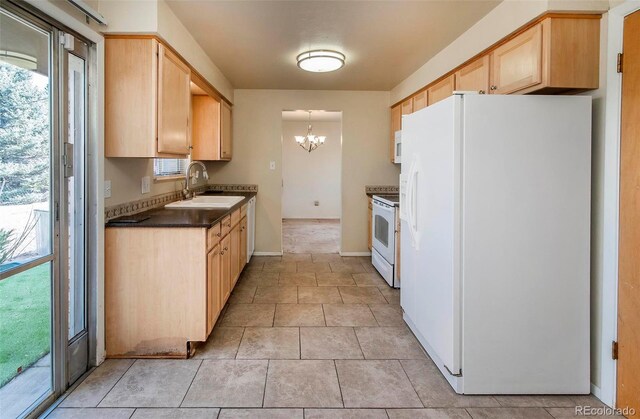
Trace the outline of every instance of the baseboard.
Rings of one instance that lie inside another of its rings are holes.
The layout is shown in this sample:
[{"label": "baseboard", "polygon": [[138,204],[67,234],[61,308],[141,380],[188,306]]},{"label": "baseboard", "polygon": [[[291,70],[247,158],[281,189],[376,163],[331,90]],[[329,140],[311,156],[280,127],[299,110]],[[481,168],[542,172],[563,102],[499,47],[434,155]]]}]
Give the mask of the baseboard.
[{"label": "baseboard", "polygon": [[340,252],[340,253],[341,256],[350,257],[362,256],[361,257],[371,256],[371,252]]},{"label": "baseboard", "polygon": [[253,256],[282,256],[283,253],[281,252],[262,252],[254,251]]}]

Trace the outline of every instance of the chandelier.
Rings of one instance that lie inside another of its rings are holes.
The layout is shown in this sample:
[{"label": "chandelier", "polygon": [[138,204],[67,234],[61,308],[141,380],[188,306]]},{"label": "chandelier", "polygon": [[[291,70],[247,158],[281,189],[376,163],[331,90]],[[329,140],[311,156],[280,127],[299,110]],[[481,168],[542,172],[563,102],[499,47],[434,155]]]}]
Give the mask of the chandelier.
[{"label": "chandelier", "polygon": [[311,119],[311,115],[312,111],[308,111],[309,114],[307,136],[295,136],[295,140],[297,144],[301,146],[305,150],[309,152],[309,153],[325,143],[326,136],[317,136],[313,134],[312,130]]}]

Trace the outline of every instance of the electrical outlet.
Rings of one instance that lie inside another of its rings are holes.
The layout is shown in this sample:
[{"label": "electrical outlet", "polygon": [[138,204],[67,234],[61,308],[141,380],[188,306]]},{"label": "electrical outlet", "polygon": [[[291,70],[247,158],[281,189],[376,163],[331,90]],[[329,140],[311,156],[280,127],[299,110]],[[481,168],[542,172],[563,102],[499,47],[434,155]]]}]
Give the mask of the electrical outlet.
[{"label": "electrical outlet", "polygon": [[270,161],[270,165],[269,166],[270,170],[275,170],[276,168],[276,162],[274,161]]},{"label": "electrical outlet", "polygon": [[151,184],[150,177],[148,176],[144,176],[141,181],[141,193],[143,194],[150,193],[150,182]]},{"label": "electrical outlet", "polygon": [[318,207],[319,205],[319,201],[315,200],[317,201],[314,201],[314,206]]},{"label": "electrical outlet", "polygon": [[111,181],[109,180],[105,180],[104,183],[104,198],[110,198],[111,196]]}]

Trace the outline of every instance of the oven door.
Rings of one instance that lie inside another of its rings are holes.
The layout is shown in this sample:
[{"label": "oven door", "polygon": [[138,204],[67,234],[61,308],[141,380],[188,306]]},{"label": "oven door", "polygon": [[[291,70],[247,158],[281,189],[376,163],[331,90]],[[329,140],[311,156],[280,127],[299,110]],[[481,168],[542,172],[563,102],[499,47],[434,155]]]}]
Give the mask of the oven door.
[{"label": "oven door", "polygon": [[395,262],[395,207],[378,201],[373,199],[373,229],[372,234],[373,248],[392,266]]}]

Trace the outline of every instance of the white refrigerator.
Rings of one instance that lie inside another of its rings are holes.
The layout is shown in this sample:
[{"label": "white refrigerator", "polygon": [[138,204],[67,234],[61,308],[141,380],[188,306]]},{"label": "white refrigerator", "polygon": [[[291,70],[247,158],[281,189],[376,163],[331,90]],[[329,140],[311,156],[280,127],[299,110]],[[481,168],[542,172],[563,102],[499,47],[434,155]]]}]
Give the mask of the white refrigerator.
[{"label": "white refrigerator", "polygon": [[588,394],[590,390],[590,218],[591,170],[591,98],[579,96],[519,96],[457,94],[403,118],[401,184],[401,257],[403,281],[401,300],[405,321],[456,392],[462,394]]}]

